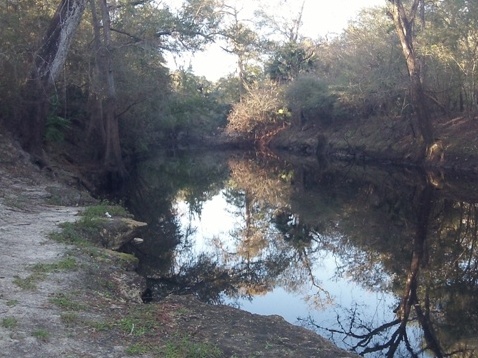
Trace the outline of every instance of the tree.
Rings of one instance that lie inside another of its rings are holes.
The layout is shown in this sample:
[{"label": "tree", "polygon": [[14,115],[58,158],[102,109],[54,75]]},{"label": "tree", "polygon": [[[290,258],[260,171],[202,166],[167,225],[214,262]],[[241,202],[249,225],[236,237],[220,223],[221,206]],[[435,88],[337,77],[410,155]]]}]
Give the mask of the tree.
[{"label": "tree", "polygon": [[320,39],[317,43],[315,53],[315,72],[320,79],[327,83],[338,97],[341,111],[347,113],[347,118],[367,118],[373,116],[403,116],[411,112],[408,93],[409,85],[409,79],[406,65],[402,59],[402,54],[392,21],[386,14],[383,7],[362,10],[357,17],[349,23],[340,36]]},{"label": "tree", "polygon": [[420,15],[423,23],[423,14],[418,14],[419,8],[423,9],[424,5],[423,0],[414,0],[411,4],[410,8],[407,12],[401,0],[388,0],[390,4],[390,14],[394,23],[396,32],[399,38],[401,45],[403,54],[406,60],[410,81],[410,94],[412,103],[415,110],[420,131],[425,147],[424,154],[428,155],[431,147],[434,143],[433,127],[431,121],[429,111],[426,104],[427,100],[422,81],[422,63],[415,49],[415,39],[414,26],[418,15]]},{"label": "tree", "polygon": [[[108,171],[112,170],[123,174],[125,170],[123,166],[117,113],[117,95],[114,72],[112,54],[111,22],[108,7],[106,0],[100,0],[98,11],[95,0],[90,0],[94,32],[94,56],[95,60],[94,69],[95,75],[99,77],[98,82],[102,84],[99,95],[95,98],[98,102],[97,107],[100,111],[94,115],[101,122],[96,125],[100,130],[103,147],[103,159],[105,167]],[[101,20],[98,19],[97,11],[101,14]]]},{"label": "tree", "polygon": [[224,14],[231,19],[229,24],[221,31],[221,35],[226,42],[226,46],[222,47],[224,51],[237,56],[237,64],[238,76],[241,84],[240,91],[240,96],[244,95],[249,88],[252,82],[248,77],[248,71],[251,60],[257,59],[258,55],[258,34],[240,19],[240,11],[236,8],[232,6],[225,6]]},{"label": "tree", "polygon": [[[304,12],[305,0],[303,0],[295,17],[276,15],[270,15],[268,11],[263,7],[257,14],[259,18],[259,26],[265,33],[266,40],[261,41],[266,45],[265,49],[271,51],[271,55],[266,64],[266,71],[271,79],[275,81],[291,81],[302,73],[311,71],[314,67],[315,50],[311,40],[303,38],[300,34],[300,29],[302,25],[302,17]],[[280,2],[281,12],[273,11],[274,13],[287,14],[291,12],[295,12],[295,3],[293,9]],[[272,41],[273,37],[276,40]]]},{"label": "tree", "polygon": [[258,24],[261,29],[265,30],[265,36],[269,38],[274,36],[276,41],[288,43],[300,43],[301,41],[300,29],[302,25],[302,21],[305,5],[305,0],[303,0],[296,15],[290,18],[291,13],[295,13],[297,8],[295,2],[287,4],[287,1],[272,2],[268,2],[268,6],[261,3],[260,10],[256,12],[256,15],[259,19]]},{"label": "tree", "polygon": [[312,77],[300,77],[288,85],[285,91],[285,96],[287,101],[288,107],[292,109],[293,123],[298,126],[303,126],[306,122],[313,123],[320,123],[324,125],[330,123],[335,116],[334,109],[336,100],[336,96],[331,93],[328,87],[324,82]]},{"label": "tree", "polygon": [[314,60],[315,54],[314,48],[311,44],[304,41],[303,43],[291,42],[287,43],[280,47],[273,55],[266,67],[266,71],[271,79],[275,81],[282,82],[290,81],[298,77],[299,75],[313,70],[315,66]]},{"label": "tree", "polygon": [[46,120],[49,108],[49,98],[55,82],[65,63],[71,42],[79,24],[86,5],[86,0],[62,0],[59,5],[42,40],[38,50],[34,57],[30,72],[22,88],[22,98],[24,105],[19,120],[20,124],[17,130],[23,147],[35,157],[40,160],[44,157],[42,151]]},{"label": "tree", "polygon": [[428,5],[429,21],[426,30],[426,35],[429,40],[427,44],[426,52],[434,61],[438,69],[434,78],[434,90],[443,108],[453,111],[465,111],[471,114],[475,113],[478,108],[477,98],[478,58],[478,49],[476,45],[478,41],[478,3],[471,1],[437,1]]}]

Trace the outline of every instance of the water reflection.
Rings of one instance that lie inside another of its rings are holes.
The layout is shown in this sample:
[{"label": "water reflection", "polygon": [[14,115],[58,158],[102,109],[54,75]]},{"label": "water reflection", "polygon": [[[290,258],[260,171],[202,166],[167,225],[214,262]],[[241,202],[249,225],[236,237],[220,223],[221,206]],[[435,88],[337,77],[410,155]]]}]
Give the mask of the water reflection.
[{"label": "water reflection", "polygon": [[155,159],[140,166],[127,191],[128,204],[138,218],[149,223],[145,244],[126,248],[141,257],[140,272],[146,276],[154,299],[159,299],[165,295],[192,293],[209,303],[233,303],[253,312],[283,315],[293,323],[299,315],[302,323],[335,341],[338,345],[369,357],[428,356],[474,356],[478,330],[478,305],[477,296],[478,262],[476,253],[478,198],[474,177],[463,180],[428,174],[355,167],[342,164],[321,168],[316,163],[240,154],[208,154]]}]

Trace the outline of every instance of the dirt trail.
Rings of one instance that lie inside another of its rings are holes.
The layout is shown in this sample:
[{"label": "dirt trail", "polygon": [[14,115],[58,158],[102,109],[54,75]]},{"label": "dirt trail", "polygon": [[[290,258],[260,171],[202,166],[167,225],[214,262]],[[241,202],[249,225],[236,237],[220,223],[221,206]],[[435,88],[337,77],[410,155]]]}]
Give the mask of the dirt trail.
[{"label": "dirt trail", "polygon": [[[120,357],[125,348],[98,344],[87,338],[89,332],[77,332],[78,327],[69,327],[62,318],[64,311],[55,298],[62,297],[63,293],[69,292],[82,281],[84,274],[80,269],[55,270],[54,265],[59,262],[78,262],[74,260],[66,261],[74,248],[49,239],[48,234],[57,228],[59,223],[75,221],[81,208],[76,206],[66,206],[48,205],[48,201],[62,201],[74,193],[80,202],[81,195],[47,178],[14,147],[0,138],[1,155],[0,172],[0,337],[0,357]],[[50,268],[51,273],[41,272],[46,268]]]}]

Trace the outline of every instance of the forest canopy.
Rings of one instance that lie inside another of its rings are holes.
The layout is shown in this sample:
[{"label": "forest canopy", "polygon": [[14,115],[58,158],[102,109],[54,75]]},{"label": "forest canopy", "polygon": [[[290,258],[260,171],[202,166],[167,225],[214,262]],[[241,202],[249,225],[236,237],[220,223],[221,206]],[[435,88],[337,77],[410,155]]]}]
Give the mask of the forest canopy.
[{"label": "forest canopy", "polygon": [[[340,33],[333,36],[310,38],[301,33],[302,17],[308,1],[298,1],[288,16],[262,8],[249,17],[240,2],[212,0],[187,0],[176,2],[140,0],[85,0],[65,1],[25,0],[1,2],[0,7],[0,121],[36,159],[42,159],[45,148],[81,152],[81,160],[99,162],[109,170],[123,171],[124,159],[160,146],[172,148],[187,143],[201,143],[220,133],[233,133],[236,139],[265,143],[273,132],[288,126],[330,126],[360,118],[384,117],[384,121],[401,118],[416,128],[417,138],[428,149],[435,144],[434,117],[458,113],[473,117],[477,109],[478,3],[465,0],[384,0],[383,6],[362,10]],[[229,75],[215,81],[196,75],[191,68],[170,69],[166,59],[201,51],[210,43],[215,43],[236,60],[236,66]],[[276,10],[285,3],[278,0]]]}]

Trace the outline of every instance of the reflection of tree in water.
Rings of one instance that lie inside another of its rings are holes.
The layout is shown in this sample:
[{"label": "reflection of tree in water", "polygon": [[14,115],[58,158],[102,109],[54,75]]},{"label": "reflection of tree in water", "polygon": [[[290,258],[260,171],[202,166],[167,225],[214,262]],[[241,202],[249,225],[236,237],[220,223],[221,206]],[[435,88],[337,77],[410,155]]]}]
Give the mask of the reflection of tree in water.
[{"label": "reflection of tree in water", "polygon": [[[165,271],[152,267],[148,272],[155,287],[163,287],[163,293],[194,293],[206,302],[221,302],[225,294],[231,297],[251,296],[268,292],[279,286],[290,292],[304,292],[311,287],[317,292],[309,297],[311,306],[320,308],[330,299],[313,273],[323,260],[324,251],[333,253],[341,263],[336,275],[344,275],[372,291],[390,293],[399,298],[399,305],[390,308],[390,321],[377,324],[360,314],[361,306],[351,307],[337,318],[339,326],[327,329],[337,337],[338,333],[348,335],[350,344],[357,352],[378,356],[389,355],[418,356],[426,347],[436,355],[474,356],[457,353],[476,345],[478,330],[478,280],[477,231],[478,205],[470,202],[466,194],[459,197],[455,186],[451,195],[445,182],[440,192],[426,185],[423,178],[375,171],[351,170],[346,174],[330,166],[325,173],[303,166],[295,173],[289,166],[283,167],[278,163],[234,159],[229,161],[231,175],[224,196],[242,222],[232,233],[233,245],[226,245],[222,237],[209,238],[214,253],[195,257],[188,249],[188,235],[181,239],[183,258],[180,265],[174,255],[170,257],[173,264]],[[162,181],[152,177],[160,193],[180,194],[190,205],[190,212],[200,212],[204,201],[219,188],[202,179],[198,187],[180,185],[179,190],[165,189]],[[419,329],[421,333],[419,338],[412,337]],[[151,191],[150,180],[144,189]]]},{"label": "reflection of tree in water", "polygon": [[[319,254],[322,243],[312,229],[296,221],[287,228],[287,223],[281,223],[285,212],[290,190],[290,173],[278,166],[267,167],[251,160],[230,160],[231,175],[228,188],[222,193],[240,223],[230,234],[233,242],[227,246],[221,238],[211,238],[210,243],[215,253],[196,257],[181,246],[175,250],[181,252],[181,264],[177,261],[168,274],[162,274],[160,278],[154,280],[154,287],[163,292],[158,295],[174,293],[180,294],[193,293],[206,302],[221,302],[226,294],[229,298],[249,297],[267,293],[279,285],[289,291],[298,291],[305,285],[312,285],[318,293],[308,298],[315,307],[325,305],[330,299],[313,273],[313,267],[320,259]],[[181,244],[187,246],[187,239]],[[278,207],[285,208],[278,211]]]},{"label": "reflection of tree in water", "polygon": [[[288,208],[292,189],[293,171],[289,168],[271,162],[265,163],[250,161],[229,161],[229,164],[231,168],[230,188],[227,192],[229,203],[234,204],[239,208],[236,214],[243,216],[244,227],[239,228],[233,233],[237,243],[236,253],[247,260],[254,260],[264,251],[270,255],[280,255],[286,258],[282,261],[284,266],[274,279],[272,288],[278,285],[290,292],[297,292],[302,286],[311,284],[315,289],[317,293],[309,297],[309,302],[316,307],[322,306],[330,301],[330,296],[321,286],[313,272],[313,266],[320,262],[319,253],[322,248],[322,243],[312,227],[299,222],[299,217],[292,214]],[[238,196],[242,196],[243,200],[236,200]]]},{"label": "reflection of tree in water", "polygon": [[[322,327],[309,317],[308,323],[333,335],[346,336],[352,350],[364,355],[395,357],[396,356],[415,357],[427,352],[435,357],[454,356],[470,357],[474,355],[473,342],[470,346],[466,344],[466,337],[476,337],[476,327],[474,323],[478,322],[476,314],[467,317],[469,325],[449,325],[454,320],[446,311],[453,311],[457,306],[455,300],[468,295],[454,280],[461,281],[470,274],[475,278],[478,272],[477,258],[475,250],[477,234],[476,209],[475,205],[463,205],[468,208],[462,211],[463,203],[451,203],[449,199],[439,200],[437,192],[432,186],[428,185],[421,189],[417,186],[412,192],[409,208],[394,206],[396,210],[389,212],[388,228],[395,223],[404,229],[405,234],[400,241],[403,249],[395,251],[386,250],[382,243],[372,240],[368,244],[360,239],[348,242],[379,254],[366,256],[369,261],[353,256],[354,250],[345,249],[342,254],[346,262],[351,263],[351,267],[362,267],[362,274],[366,275],[364,268],[378,266],[372,261],[379,260],[379,265],[385,269],[393,279],[391,288],[400,298],[400,303],[395,309],[395,318],[390,321],[377,325],[363,320],[357,307],[349,310],[347,315],[337,315],[337,328]],[[416,346],[416,337],[410,337],[418,328],[421,332],[421,343]],[[451,338],[452,326],[466,328],[457,335]],[[408,256],[408,270],[396,269],[398,263],[405,263]],[[363,280],[372,288],[376,284],[375,279],[371,281]],[[444,295],[444,291],[454,292],[451,299]],[[470,313],[469,308],[460,307],[466,312]],[[475,293],[477,281],[473,282]],[[394,193],[389,193],[388,198],[393,197]],[[456,316],[464,317],[462,312]],[[352,263],[358,259],[361,263]],[[385,236],[382,241],[388,242]]]},{"label": "reflection of tree in water", "polygon": [[294,246],[300,248],[310,245],[314,238],[314,234],[317,230],[310,227],[310,225],[301,223],[299,215],[295,215],[283,209],[276,210],[277,211],[272,219],[272,221],[277,229],[282,233],[284,240],[291,243]]},{"label": "reflection of tree in water", "polygon": [[242,218],[244,225],[235,229],[233,235],[238,242],[238,254],[244,257],[257,257],[268,245],[268,240],[274,233],[270,232],[270,216],[274,208],[286,202],[290,191],[290,185],[281,178],[281,170],[276,172],[260,166],[257,162],[249,160],[238,160],[230,159],[229,164],[231,172],[228,188],[224,195],[227,201],[237,208],[235,215]]}]

